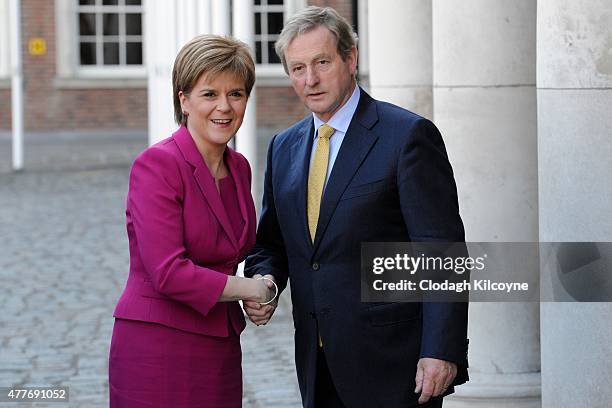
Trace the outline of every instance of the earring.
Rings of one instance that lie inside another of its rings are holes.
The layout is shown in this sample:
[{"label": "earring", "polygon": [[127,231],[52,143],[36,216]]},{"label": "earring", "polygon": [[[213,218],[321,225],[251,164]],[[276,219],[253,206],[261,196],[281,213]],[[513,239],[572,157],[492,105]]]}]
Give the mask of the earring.
[{"label": "earring", "polygon": [[183,114],[186,118],[187,117],[189,116],[189,113],[184,111]]}]

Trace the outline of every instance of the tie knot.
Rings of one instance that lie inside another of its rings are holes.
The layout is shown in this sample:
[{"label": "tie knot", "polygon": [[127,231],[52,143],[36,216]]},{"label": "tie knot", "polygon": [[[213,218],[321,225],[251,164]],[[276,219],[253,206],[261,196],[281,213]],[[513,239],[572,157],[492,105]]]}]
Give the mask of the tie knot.
[{"label": "tie knot", "polygon": [[319,127],[318,132],[318,137],[320,138],[329,139],[335,131],[335,129],[327,124],[324,124]]}]

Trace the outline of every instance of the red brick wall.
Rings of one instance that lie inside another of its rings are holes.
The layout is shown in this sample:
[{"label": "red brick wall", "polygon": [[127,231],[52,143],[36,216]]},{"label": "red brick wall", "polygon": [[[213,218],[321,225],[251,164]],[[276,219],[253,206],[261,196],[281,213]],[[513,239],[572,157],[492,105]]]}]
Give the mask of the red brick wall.
[{"label": "red brick wall", "polygon": [[0,130],[9,130],[11,127],[11,93],[10,89],[0,89]]},{"label": "red brick wall", "polygon": [[257,87],[257,126],[264,128],[284,128],[302,119],[309,112],[301,102],[291,87]]}]

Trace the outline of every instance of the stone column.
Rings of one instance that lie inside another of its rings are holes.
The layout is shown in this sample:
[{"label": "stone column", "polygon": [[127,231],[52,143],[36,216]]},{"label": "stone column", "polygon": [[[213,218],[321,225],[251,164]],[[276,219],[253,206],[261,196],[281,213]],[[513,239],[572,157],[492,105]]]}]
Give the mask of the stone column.
[{"label": "stone column", "polygon": [[[231,31],[230,24],[230,2],[226,0],[212,0],[212,7],[211,11],[212,15],[212,33],[219,35],[229,35]],[[243,0],[237,0],[240,1],[245,1]]]},{"label": "stone column", "polygon": [[1,78],[0,87],[8,86],[7,82],[11,72],[11,49],[13,42],[11,38],[11,32],[10,28],[11,22],[10,16],[11,12],[10,4],[9,0],[0,0],[0,74]]},{"label": "stone column", "polygon": [[[612,155],[612,36],[612,2],[605,0],[540,0],[538,4],[538,57],[537,72],[540,227],[540,241],[572,242],[577,241],[612,241],[612,218],[611,214],[612,192],[610,159]],[[608,360],[612,354],[612,305],[608,303],[556,303],[541,304],[542,378],[542,401],[544,407],[608,407],[612,398],[610,383],[612,368]]]},{"label": "stone column", "polygon": [[[177,127],[173,117],[173,107],[171,73],[175,57],[182,46],[192,38],[199,34],[210,33],[215,22],[210,18],[213,14],[213,3],[209,0],[198,1],[194,0],[168,0],[166,1],[148,1],[144,2],[146,60],[148,79],[148,113],[149,143],[152,144],[169,136]],[[221,8],[227,14],[226,18],[229,22],[229,8]]]},{"label": "stone column", "polygon": [[[173,118],[173,109],[171,75],[174,58],[178,50],[176,44],[176,10],[174,6],[174,1],[159,2],[155,1],[148,1],[144,2],[145,11],[144,15],[145,21],[145,53],[148,81],[148,124],[149,144],[152,144],[169,136],[176,128]],[[163,31],[158,27],[164,27]]]},{"label": "stone column", "polygon": [[[256,105],[257,102],[255,86],[251,92],[242,126],[235,138],[235,143],[236,149],[244,155],[250,163],[251,169],[257,169],[257,136]],[[233,3],[233,32],[235,37],[243,41],[254,51],[254,19],[253,2],[249,0],[240,0]],[[252,192],[255,193],[255,187],[258,183],[252,182]],[[255,57],[253,52],[253,59]]]},{"label": "stone column", "polygon": [[[536,96],[535,81],[536,3],[532,0],[464,0],[459,7],[454,0],[434,0],[432,9],[433,47],[433,116],[444,137],[457,182],[460,206],[468,241],[531,242],[538,240],[537,148]],[[470,307],[469,335],[470,339],[469,357],[471,382],[458,388],[455,395],[447,399],[446,407],[540,407],[540,393],[539,305],[534,303],[472,303]]]},{"label": "stone column", "polygon": [[177,45],[179,48],[192,38],[198,34],[208,33],[212,33],[212,21],[211,0],[181,0],[176,3],[178,19],[180,22],[177,27]]},{"label": "stone column", "polygon": [[21,1],[15,0],[11,0],[8,6],[10,16],[9,20],[11,45],[10,50],[11,82],[11,109],[12,153],[12,168],[15,172],[23,170],[24,164],[24,99],[22,49],[22,36]]},{"label": "stone column", "polygon": [[370,91],[373,97],[396,104],[428,118],[432,119],[432,57],[431,0],[370,0],[368,4],[368,55]]}]

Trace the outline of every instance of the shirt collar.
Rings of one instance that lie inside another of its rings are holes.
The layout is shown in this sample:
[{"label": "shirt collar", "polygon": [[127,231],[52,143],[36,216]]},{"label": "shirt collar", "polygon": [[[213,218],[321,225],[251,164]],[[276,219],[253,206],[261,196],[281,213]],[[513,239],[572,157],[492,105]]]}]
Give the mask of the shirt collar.
[{"label": "shirt collar", "polygon": [[337,131],[340,131],[346,133],[352,118],[357,108],[360,97],[360,91],[359,86],[355,85],[353,92],[347,101],[332,117],[328,122],[322,121],[317,115],[313,113],[315,132],[315,138],[316,136],[316,130],[325,123],[332,127]]}]

